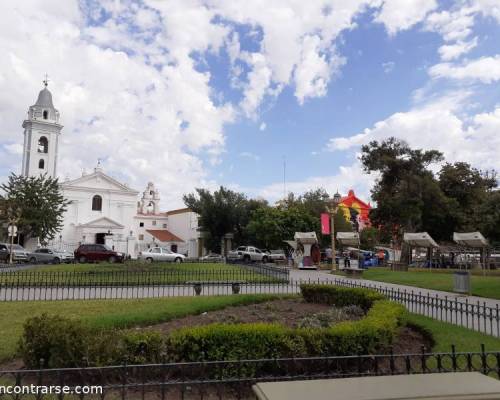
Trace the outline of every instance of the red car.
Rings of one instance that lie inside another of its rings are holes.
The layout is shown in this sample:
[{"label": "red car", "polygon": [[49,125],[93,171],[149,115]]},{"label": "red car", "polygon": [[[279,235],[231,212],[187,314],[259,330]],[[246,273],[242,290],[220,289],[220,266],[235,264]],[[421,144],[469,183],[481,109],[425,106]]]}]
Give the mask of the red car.
[{"label": "red car", "polygon": [[117,252],[111,249],[105,245],[99,244],[83,244],[78,247],[74,252],[75,260],[81,263],[90,262],[94,262],[107,261],[111,263],[118,262],[123,262],[125,257],[124,253]]}]

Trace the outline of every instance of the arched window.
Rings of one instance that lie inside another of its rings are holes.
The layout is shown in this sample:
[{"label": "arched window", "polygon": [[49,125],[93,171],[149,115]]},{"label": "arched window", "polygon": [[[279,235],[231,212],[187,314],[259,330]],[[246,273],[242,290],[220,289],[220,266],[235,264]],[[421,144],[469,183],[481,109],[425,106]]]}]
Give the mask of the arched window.
[{"label": "arched window", "polygon": [[45,110],[43,112],[43,119],[48,119],[48,112],[49,111]]},{"label": "arched window", "polygon": [[39,169],[44,169],[44,164],[45,164],[43,159],[40,159],[38,165]]},{"label": "arched window", "polygon": [[41,153],[48,153],[48,141],[46,137],[44,136],[43,136],[39,138],[38,145],[38,152]]},{"label": "arched window", "polygon": [[95,195],[92,199],[92,210],[95,211],[102,211],[102,197],[98,195]]}]

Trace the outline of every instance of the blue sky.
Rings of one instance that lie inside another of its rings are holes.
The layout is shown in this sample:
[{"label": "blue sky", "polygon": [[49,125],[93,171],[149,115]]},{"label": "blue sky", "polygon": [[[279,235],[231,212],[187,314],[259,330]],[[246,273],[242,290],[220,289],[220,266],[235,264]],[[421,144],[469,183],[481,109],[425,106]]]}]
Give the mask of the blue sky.
[{"label": "blue sky", "polygon": [[0,82],[5,89],[0,96],[0,176],[3,180],[11,171],[19,172],[22,155],[22,120],[27,107],[35,101],[45,71],[52,77],[49,87],[64,124],[59,151],[60,179],[75,178],[94,167],[98,158],[103,158],[106,172],[140,190],[151,180],[159,186],[166,209],[182,205],[181,195],[198,187],[225,185],[274,202],[283,195],[283,161],[285,157],[287,190],[299,193],[322,186],[329,191],[354,189],[367,198],[375,177],[363,174],[357,158],[361,144],[395,135],[415,147],[436,148],[444,152],[449,161],[467,161],[481,169],[499,168],[500,134],[500,4],[494,0],[407,0],[403,8],[398,0],[345,0],[300,2],[281,0],[275,2],[210,0],[174,1],[30,1],[23,2],[5,1],[0,4],[6,23],[0,29],[0,41],[5,51],[0,56]]}]

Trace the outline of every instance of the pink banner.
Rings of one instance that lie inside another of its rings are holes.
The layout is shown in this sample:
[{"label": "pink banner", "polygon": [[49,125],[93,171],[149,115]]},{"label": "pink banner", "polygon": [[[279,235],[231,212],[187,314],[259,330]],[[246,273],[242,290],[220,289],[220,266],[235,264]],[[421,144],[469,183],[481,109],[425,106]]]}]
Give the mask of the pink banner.
[{"label": "pink banner", "polygon": [[330,215],[327,213],[322,213],[321,216],[321,233],[325,235],[331,234],[330,233]]}]

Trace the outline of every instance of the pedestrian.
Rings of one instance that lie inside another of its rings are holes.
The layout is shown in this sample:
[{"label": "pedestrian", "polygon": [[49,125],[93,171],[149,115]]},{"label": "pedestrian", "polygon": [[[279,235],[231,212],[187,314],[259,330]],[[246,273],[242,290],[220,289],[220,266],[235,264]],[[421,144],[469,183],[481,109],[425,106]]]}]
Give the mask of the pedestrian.
[{"label": "pedestrian", "polygon": [[350,258],[349,253],[346,253],[344,260],[344,268],[350,268]]},{"label": "pedestrian", "polygon": [[327,263],[327,264],[331,265],[333,261],[331,260],[333,260],[332,253],[332,249],[330,248],[326,248],[325,253],[326,253]]}]

